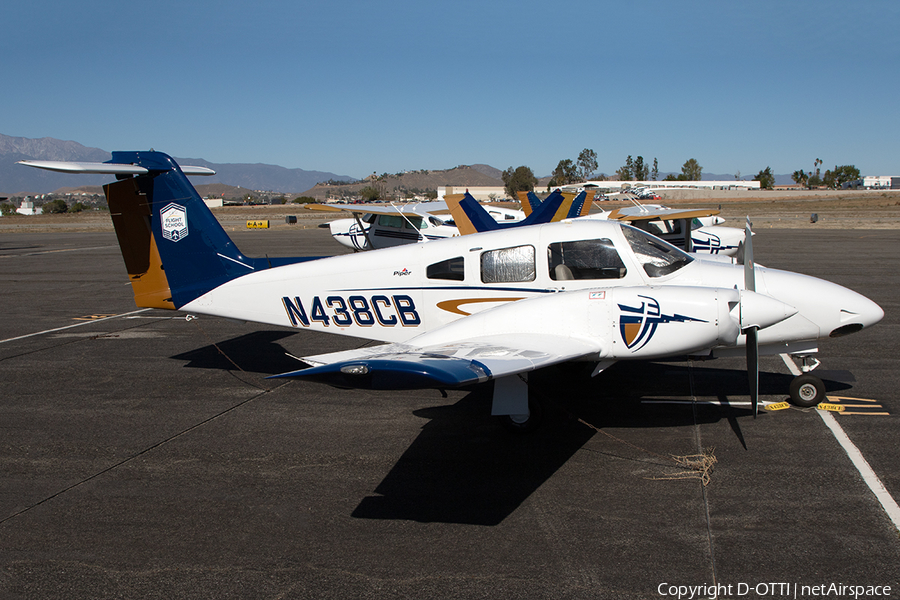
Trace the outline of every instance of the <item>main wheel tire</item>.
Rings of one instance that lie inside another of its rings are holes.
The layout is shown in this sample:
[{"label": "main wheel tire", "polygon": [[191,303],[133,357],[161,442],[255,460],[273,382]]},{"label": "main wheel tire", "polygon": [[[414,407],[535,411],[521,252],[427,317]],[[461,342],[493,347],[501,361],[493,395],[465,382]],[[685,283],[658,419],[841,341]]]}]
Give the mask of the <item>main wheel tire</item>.
[{"label": "main wheel tire", "polygon": [[790,395],[791,403],[800,407],[813,407],[824,401],[826,392],[824,384],[821,379],[809,374],[803,374],[794,378],[790,385]]},{"label": "main wheel tire", "polygon": [[529,415],[500,415],[498,418],[503,426],[509,431],[516,434],[522,434],[529,433],[537,429],[543,420],[543,410],[539,402],[529,397],[528,405],[529,407]]}]

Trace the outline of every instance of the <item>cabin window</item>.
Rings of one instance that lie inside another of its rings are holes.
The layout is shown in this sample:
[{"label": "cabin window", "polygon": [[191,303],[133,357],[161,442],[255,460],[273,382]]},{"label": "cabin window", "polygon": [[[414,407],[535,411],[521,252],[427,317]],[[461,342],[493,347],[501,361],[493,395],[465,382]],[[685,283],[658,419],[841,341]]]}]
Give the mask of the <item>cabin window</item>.
[{"label": "cabin window", "polygon": [[428,228],[428,224],[424,221],[422,217],[418,216],[411,216],[401,217],[403,220],[403,224],[404,228],[409,229],[415,229],[419,230]]},{"label": "cabin window", "polygon": [[426,275],[428,279],[434,279],[464,281],[464,258],[461,256],[449,259],[436,263],[427,266],[426,271]]},{"label": "cabin window", "polygon": [[626,275],[627,270],[612,241],[605,239],[582,240],[552,243],[548,245],[548,263],[551,280],[567,280],[620,279]]},{"label": "cabin window", "polygon": [[535,260],[535,248],[529,245],[488,251],[481,254],[481,278],[484,283],[507,283],[533,281],[536,273]]},{"label": "cabin window", "polygon": [[653,277],[660,277],[674,272],[693,261],[691,257],[683,251],[660,239],[630,226],[622,226],[622,232],[648,276]]},{"label": "cabin window", "polygon": [[398,215],[380,215],[378,219],[378,225],[385,227],[401,228],[404,224],[404,220],[402,216]]},{"label": "cabin window", "polygon": [[412,229],[425,229],[429,226],[420,216],[410,215],[389,214],[383,215],[378,216],[378,225],[384,227]]}]

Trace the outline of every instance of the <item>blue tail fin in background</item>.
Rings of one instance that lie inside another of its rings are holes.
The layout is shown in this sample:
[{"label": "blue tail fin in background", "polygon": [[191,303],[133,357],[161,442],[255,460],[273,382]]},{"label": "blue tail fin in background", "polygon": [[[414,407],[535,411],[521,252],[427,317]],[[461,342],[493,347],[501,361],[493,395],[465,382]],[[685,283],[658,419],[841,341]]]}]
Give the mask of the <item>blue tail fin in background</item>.
[{"label": "blue tail fin in background", "polygon": [[516,223],[502,224],[495,221],[483,207],[467,192],[461,198],[457,195],[445,197],[448,207],[461,234],[466,235],[473,233],[530,225],[548,223],[552,221],[565,198],[558,190],[549,195],[525,220]]}]

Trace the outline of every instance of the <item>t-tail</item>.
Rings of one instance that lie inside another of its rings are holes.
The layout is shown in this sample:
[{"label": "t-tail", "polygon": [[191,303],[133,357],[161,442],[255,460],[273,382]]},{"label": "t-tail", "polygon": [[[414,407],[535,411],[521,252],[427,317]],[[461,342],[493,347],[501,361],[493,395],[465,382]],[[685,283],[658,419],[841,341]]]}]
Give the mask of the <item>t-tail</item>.
[{"label": "t-tail", "polygon": [[62,172],[115,174],[118,181],[103,186],[118,240],[130,279],[137,307],[177,309],[226,282],[261,269],[308,260],[303,258],[251,258],[244,256],[231,240],[185,175],[213,175],[214,171],[201,167],[181,167],[169,156],[160,152],[113,152],[111,160],[105,163],[74,163],[43,161],[20,161],[24,165]]}]

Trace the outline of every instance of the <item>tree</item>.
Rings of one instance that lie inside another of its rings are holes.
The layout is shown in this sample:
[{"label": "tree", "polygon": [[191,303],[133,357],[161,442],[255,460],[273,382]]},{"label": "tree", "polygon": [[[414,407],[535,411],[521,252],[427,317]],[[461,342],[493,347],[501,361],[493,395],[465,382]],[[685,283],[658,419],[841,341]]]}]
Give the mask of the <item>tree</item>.
[{"label": "tree", "polygon": [[86,207],[83,203],[79,202],[75,202],[70,208],[69,206],[68,212],[76,213],[79,212],[83,211],[87,208]]},{"label": "tree", "polygon": [[682,167],[682,173],[684,176],[684,180],[691,181],[700,181],[702,177],[702,168],[696,159],[691,158],[686,161]]},{"label": "tree", "polygon": [[7,216],[11,215],[16,214],[16,207],[12,203],[6,202],[1,204],[0,205],[0,212],[3,216]]},{"label": "tree", "polygon": [[653,166],[651,172],[651,180],[656,181],[659,175],[658,162],[656,157],[654,157],[653,162]]},{"label": "tree", "polygon": [[634,162],[633,171],[634,179],[640,181],[644,181],[648,180],[649,176],[649,168],[645,164],[642,156],[637,156]]},{"label": "tree", "polygon": [[791,176],[793,181],[797,184],[801,186],[806,186],[808,182],[809,178],[809,174],[804,172],[802,169],[793,172]]},{"label": "tree", "polygon": [[834,171],[827,170],[822,178],[824,184],[828,187],[834,189],[841,187],[843,183],[853,181],[860,178],[860,173],[859,169],[852,165],[844,165],[842,166],[835,166]]},{"label": "tree", "polygon": [[512,198],[516,198],[516,192],[521,191],[533,191],[538,181],[529,167],[525,166],[521,166],[515,169],[511,166],[506,170],[501,175],[507,195]]},{"label": "tree", "polygon": [[626,159],[625,165],[617,170],[617,179],[620,181],[629,181],[633,180],[634,176],[634,163],[631,155],[628,155]]},{"label": "tree", "polygon": [[566,185],[580,181],[578,170],[576,166],[571,159],[565,159],[560,161],[553,172],[549,183],[549,187],[556,187]]},{"label": "tree", "polygon": [[374,202],[378,200],[382,197],[382,191],[376,186],[369,185],[364,187],[359,191],[360,195],[365,201],[370,202]]},{"label": "tree", "polygon": [[59,199],[55,199],[45,203],[42,208],[42,212],[46,214],[60,214],[68,212],[68,208],[64,200]]},{"label": "tree", "polygon": [[589,180],[598,167],[597,156],[594,150],[585,148],[580,153],[577,160],[578,174],[579,178],[583,181]]},{"label": "tree", "polygon": [[761,189],[773,189],[774,185],[774,176],[771,171],[771,168],[767,166],[764,170],[759,171],[759,172],[754,178],[754,180],[759,181]]}]

